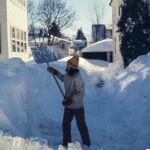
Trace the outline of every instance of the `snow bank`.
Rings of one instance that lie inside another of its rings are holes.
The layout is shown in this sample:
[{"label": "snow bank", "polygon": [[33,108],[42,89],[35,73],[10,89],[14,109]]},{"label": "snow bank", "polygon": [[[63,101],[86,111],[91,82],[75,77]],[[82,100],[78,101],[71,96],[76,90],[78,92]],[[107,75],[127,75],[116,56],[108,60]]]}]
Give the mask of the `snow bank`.
[{"label": "snow bank", "polygon": [[[55,126],[59,126],[59,123],[55,123],[56,120],[61,117],[56,117],[59,111],[61,114],[62,108],[59,100],[61,96],[54,92],[55,91],[55,84],[51,85],[54,82],[49,74],[48,74],[46,65],[27,65],[19,59],[14,59],[9,60],[5,62],[0,63],[0,92],[1,90],[0,97],[0,129],[5,133],[9,133],[12,135],[24,137],[35,136],[47,135],[50,131],[49,130]],[[59,110],[49,112],[52,107],[57,108]],[[57,118],[54,122],[53,118]],[[59,131],[56,131],[57,135]]]},{"label": "snow bank", "polygon": [[103,74],[108,83],[104,89],[99,93],[100,101],[98,105],[99,109],[98,108],[98,113],[100,113],[100,124],[99,130],[101,130],[101,134],[103,137],[102,141],[104,149],[109,150],[112,146],[114,150],[115,149],[121,149],[125,150],[129,149],[140,150],[145,149],[150,147],[149,138],[150,140],[150,125],[149,127],[150,120],[149,115],[150,117],[150,85],[149,87],[150,79],[150,55],[145,55],[140,57],[130,64],[130,66],[124,70],[120,72],[120,69],[118,69],[118,73],[114,76],[108,77],[114,70],[110,68],[105,71],[110,74]]}]

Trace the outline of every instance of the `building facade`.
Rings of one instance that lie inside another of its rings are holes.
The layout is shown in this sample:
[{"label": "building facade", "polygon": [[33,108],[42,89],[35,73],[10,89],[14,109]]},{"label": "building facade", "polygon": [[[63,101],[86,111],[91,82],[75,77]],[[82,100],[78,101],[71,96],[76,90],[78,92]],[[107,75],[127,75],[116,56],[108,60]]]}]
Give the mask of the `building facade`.
[{"label": "building facade", "polygon": [[29,52],[28,43],[28,35],[27,16],[27,0],[0,0],[0,60],[6,60],[12,57],[17,57],[21,58],[25,61],[27,61],[31,59],[31,53]]},{"label": "building facade", "polygon": [[[123,1],[124,0],[111,0],[110,4],[112,7],[112,18],[113,16],[112,21],[113,29],[112,33],[113,41],[113,58],[114,62],[117,61],[121,61],[122,63],[122,57],[120,51],[120,46],[121,42],[120,33],[116,31],[118,30],[117,24],[119,19],[120,19],[121,15],[121,5]],[[150,7],[150,0],[144,0],[147,1],[149,4]]]},{"label": "building facade", "polygon": [[93,24],[92,27],[92,41],[95,42],[106,39],[106,26],[103,24]]},{"label": "building facade", "polygon": [[119,19],[120,19],[121,13],[121,0],[111,0],[110,4],[112,7],[112,25],[113,31],[112,31],[113,47],[113,59],[114,63],[116,61],[122,61],[122,57],[120,51],[120,41],[121,43],[120,38],[120,33],[116,31],[118,30],[117,24]]},{"label": "building facade", "polygon": [[102,40],[94,43],[88,46],[83,49],[82,48],[81,55],[82,57],[88,59],[93,59],[102,60],[110,62],[112,62],[112,55],[113,51],[112,44],[112,39],[104,39],[106,40]]}]

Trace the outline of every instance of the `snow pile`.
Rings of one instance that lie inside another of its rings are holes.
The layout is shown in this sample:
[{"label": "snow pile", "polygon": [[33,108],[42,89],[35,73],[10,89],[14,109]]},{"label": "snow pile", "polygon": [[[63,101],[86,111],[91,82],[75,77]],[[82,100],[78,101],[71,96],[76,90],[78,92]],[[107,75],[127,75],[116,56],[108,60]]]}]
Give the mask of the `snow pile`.
[{"label": "snow pile", "polygon": [[[149,94],[150,88],[149,84],[150,82],[150,54],[142,56],[137,59],[127,68],[123,71],[121,66],[117,64],[113,65],[103,61],[80,59],[80,71],[85,82],[85,95],[84,99],[85,107],[85,115],[92,143],[91,150],[112,150],[110,149],[118,150],[122,149],[123,150],[142,150],[150,148],[149,138],[150,140],[150,92]],[[62,138],[61,124],[63,115],[62,96],[52,76],[48,73],[46,64],[26,64],[19,59],[14,58],[0,64],[0,129],[3,133],[0,134],[0,149],[10,149],[10,147],[20,150],[23,147],[27,147],[28,150],[35,149],[39,150],[44,149],[64,150],[61,144]],[[82,142],[75,122],[73,119],[72,126],[72,138],[74,143],[70,144],[68,150],[80,150]],[[61,60],[51,63],[51,65],[59,70],[59,71],[64,72],[66,67],[66,61],[71,57],[67,57]],[[103,88],[96,87],[96,84],[101,76],[106,82]],[[60,82],[62,88],[64,84]]]},{"label": "snow pile", "polygon": [[[109,150],[111,146],[114,149],[124,149],[122,150],[131,149],[140,150],[145,149],[150,147],[149,138],[150,140],[150,125],[149,127],[150,120],[149,115],[150,117],[150,85],[149,87],[150,79],[150,55],[146,55],[140,57],[133,62],[129,67],[120,73],[115,78],[114,75],[112,80],[111,85],[106,85],[105,89],[99,93],[100,100],[98,105],[100,108],[98,111],[100,118],[100,125],[99,129],[104,137],[102,140],[104,145],[103,146],[104,149]],[[111,70],[107,70],[109,73]]]},{"label": "snow pile", "polygon": [[[9,60],[0,63],[0,91],[1,89],[0,98],[0,128],[3,132],[3,133],[24,138],[34,137],[38,137],[43,138],[47,140],[50,147],[56,147],[61,143],[62,139],[61,123],[62,121],[63,107],[61,103],[63,99],[57,86],[53,78],[47,71],[47,65],[45,64],[39,65],[31,63],[30,64],[26,64],[21,60],[17,58],[13,58]],[[86,78],[93,76],[93,72],[96,72],[96,69],[90,72],[90,68],[94,68],[94,65],[83,59],[81,59],[81,65],[85,70],[80,71],[87,76]],[[54,62],[51,64],[63,73],[66,67],[66,61],[71,57],[68,57],[57,62]],[[104,67],[100,70],[103,70],[109,64],[104,62],[100,65]],[[62,87],[63,87],[63,83],[60,83]],[[73,132],[77,132],[75,128]]]},{"label": "snow pile", "polygon": [[[55,125],[55,123],[50,116],[55,116],[56,110],[55,113],[48,111],[50,106],[53,104],[50,102],[56,99],[56,97],[54,94],[55,98],[51,98],[51,93],[49,88],[50,84],[50,76],[47,72],[45,64],[42,68],[32,65],[28,66],[23,62],[19,59],[11,59],[6,62],[0,63],[0,83],[1,81],[0,88],[1,91],[0,96],[0,128],[4,133],[8,133],[12,135],[24,137],[35,136],[47,135],[50,131],[49,130],[55,126],[60,126],[58,123]],[[56,108],[60,106],[58,104],[57,107],[53,105]],[[56,132],[58,135],[57,131]]]},{"label": "snow pile", "polygon": [[[52,148],[48,147],[47,143],[48,142],[42,139],[33,138],[25,140],[25,139],[18,137],[13,137],[0,133],[0,150],[55,150]],[[69,143],[68,145],[68,149],[65,148],[64,146],[60,145],[57,147],[58,150],[82,150],[80,143],[76,142],[74,143]]]},{"label": "snow pile", "polygon": [[4,134],[0,133],[0,150],[35,150],[39,149],[43,150],[41,149],[48,150],[53,150],[53,149],[48,147],[46,143],[46,141],[42,140],[40,141],[39,139],[37,143],[36,139],[25,140],[25,139],[18,137],[13,137],[6,135],[2,135]]},{"label": "snow pile", "polygon": [[119,72],[120,74],[124,69],[123,65],[119,62],[114,62],[116,63],[110,63],[107,69],[103,72],[102,71],[102,76],[105,80],[109,80],[107,81],[114,79],[118,74],[119,76]]}]

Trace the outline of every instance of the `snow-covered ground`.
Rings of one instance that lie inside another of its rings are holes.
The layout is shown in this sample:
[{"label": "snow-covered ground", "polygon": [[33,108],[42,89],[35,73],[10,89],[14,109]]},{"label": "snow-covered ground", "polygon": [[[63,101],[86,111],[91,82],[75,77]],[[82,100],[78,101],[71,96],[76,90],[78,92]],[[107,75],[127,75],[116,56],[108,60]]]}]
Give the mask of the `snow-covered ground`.
[{"label": "snow-covered ground", "polygon": [[[85,88],[86,90],[84,99],[85,105],[85,111],[86,119],[92,142],[91,150],[143,150],[150,147],[149,138],[150,140],[150,91],[150,55],[146,55],[140,57],[131,64],[128,68],[124,70],[118,65],[108,64],[107,62],[95,60],[86,60],[80,57],[80,71],[85,82]],[[14,58],[0,63],[0,130],[2,131],[0,134],[0,150],[49,150],[65,150],[61,145],[62,137],[61,125],[63,114],[63,106],[61,105],[62,97],[56,84],[52,76],[48,73],[46,64],[38,64],[30,63],[26,64],[19,59]],[[81,141],[80,136],[74,120],[72,126],[72,131],[73,143],[69,145],[69,150],[80,150],[82,149],[80,145]],[[49,64],[62,72],[64,72],[66,65],[66,61],[70,58],[67,57],[58,61]],[[104,86],[100,88],[96,86],[100,79],[101,77],[105,82]],[[64,84],[60,82],[62,88]]]}]

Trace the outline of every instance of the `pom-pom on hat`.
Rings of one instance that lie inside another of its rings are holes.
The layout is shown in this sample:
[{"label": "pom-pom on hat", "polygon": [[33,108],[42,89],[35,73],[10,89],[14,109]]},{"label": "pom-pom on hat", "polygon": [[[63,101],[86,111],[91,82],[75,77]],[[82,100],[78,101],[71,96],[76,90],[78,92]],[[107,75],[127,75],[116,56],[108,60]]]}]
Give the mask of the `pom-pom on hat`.
[{"label": "pom-pom on hat", "polygon": [[72,68],[76,68],[74,69],[78,68],[79,62],[79,57],[80,56],[76,55],[74,56],[70,59],[67,61],[67,65]]}]

